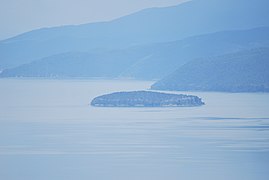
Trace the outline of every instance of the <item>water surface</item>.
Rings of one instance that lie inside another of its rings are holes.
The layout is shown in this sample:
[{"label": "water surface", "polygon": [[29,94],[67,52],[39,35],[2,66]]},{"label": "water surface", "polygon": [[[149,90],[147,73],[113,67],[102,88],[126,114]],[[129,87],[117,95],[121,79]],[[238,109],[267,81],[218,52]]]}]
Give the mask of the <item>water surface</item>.
[{"label": "water surface", "polygon": [[22,79],[0,79],[0,179],[11,180],[72,180],[76,179],[83,180],[176,180],[180,179],[189,180],[201,179],[214,180],[236,180],[240,179],[249,180],[267,180],[269,176],[269,93],[212,93],[190,92],[185,93],[200,96],[207,105],[199,107],[169,108],[98,108],[89,106],[90,100],[99,95],[116,91],[139,90],[144,90],[149,88],[153,82],[108,80],[54,80]]}]

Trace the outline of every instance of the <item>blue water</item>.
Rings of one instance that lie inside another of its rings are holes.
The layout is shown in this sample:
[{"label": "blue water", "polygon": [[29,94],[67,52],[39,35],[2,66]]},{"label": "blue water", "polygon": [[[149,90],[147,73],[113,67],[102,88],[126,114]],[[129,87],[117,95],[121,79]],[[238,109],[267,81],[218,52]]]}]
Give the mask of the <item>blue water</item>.
[{"label": "blue water", "polygon": [[200,96],[206,104],[206,106],[187,108],[98,108],[89,106],[89,102],[95,96],[116,91],[139,90],[148,89],[153,82],[108,80],[49,80],[27,79],[0,79],[0,179],[7,180],[135,180],[204,180],[236,180],[240,179],[249,180],[267,180],[269,176],[269,93],[217,93],[183,92],[185,93]]}]

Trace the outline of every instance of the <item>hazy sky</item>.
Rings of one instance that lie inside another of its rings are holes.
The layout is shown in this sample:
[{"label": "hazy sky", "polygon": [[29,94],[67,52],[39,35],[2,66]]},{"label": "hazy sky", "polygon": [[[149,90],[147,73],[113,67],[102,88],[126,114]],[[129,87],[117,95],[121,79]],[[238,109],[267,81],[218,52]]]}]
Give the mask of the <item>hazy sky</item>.
[{"label": "hazy sky", "polygon": [[47,27],[71,24],[81,24],[91,22],[110,20],[145,8],[175,5],[185,0],[0,0],[0,39],[4,39],[27,31],[43,27]]}]

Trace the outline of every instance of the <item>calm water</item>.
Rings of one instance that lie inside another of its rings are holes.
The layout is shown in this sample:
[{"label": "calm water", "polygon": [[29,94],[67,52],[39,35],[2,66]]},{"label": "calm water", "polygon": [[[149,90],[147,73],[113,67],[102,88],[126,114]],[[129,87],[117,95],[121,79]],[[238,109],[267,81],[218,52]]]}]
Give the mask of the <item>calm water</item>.
[{"label": "calm water", "polygon": [[98,95],[115,91],[130,90],[141,90],[149,88],[152,82],[125,81],[85,80],[30,80],[0,79],[0,179],[7,180],[180,180],[197,180],[236,180],[240,179],[249,180],[269,180],[269,94],[252,94],[206,93],[188,92],[188,94],[198,95],[206,102],[206,106],[191,108],[97,108],[89,106],[90,100]]}]

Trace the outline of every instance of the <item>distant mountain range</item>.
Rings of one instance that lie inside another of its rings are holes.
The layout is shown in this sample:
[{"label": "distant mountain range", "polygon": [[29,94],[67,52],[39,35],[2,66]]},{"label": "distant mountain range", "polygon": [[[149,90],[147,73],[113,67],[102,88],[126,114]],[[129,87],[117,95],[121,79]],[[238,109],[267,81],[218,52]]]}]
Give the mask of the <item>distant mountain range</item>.
[{"label": "distant mountain range", "polygon": [[11,68],[43,58],[58,54],[73,52],[95,52],[96,50],[126,48],[136,45],[141,45],[162,42],[166,42],[178,40],[193,36],[227,30],[249,29],[264,26],[269,26],[269,13],[268,9],[269,5],[269,0],[193,0],[173,7],[159,8],[153,8],[144,10],[109,22],[93,23],[75,26],[67,26],[51,28],[46,28],[32,31],[0,42],[0,70]]},{"label": "distant mountain range", "polygon": [[246,92],[269,91],[268,73],[266,68],[268,68],[269,29],[269,0],[192,0],[172,7],[148,9],[108,22],[93,23],[75,26],[66,26],[51,28],[45,28],[28,32],[6,40],[0,41],[0,77],[31,77],[64,78],[82,77],[89,78],[128,78],[148,80],[162,79],[153,85],[152,89],[167,90],[226,91],[233,92]]},{"label": "distant mountain range", "polygon": [[192,37],[177,41],[144,45],[132,47],[125,49],[107,51],[85,52],[71,52],[54,55],[37,60],[17,67],[4,70],[0,76],[5,77],[51,77],[55,78],[60,77],[92,77],[115,78],[124,77],[122,78],[149,79],[159,79],[164,77],[176,70],[180,66],[196,58],[220,55],[233,52],[261,47],[269,47],[269,27],[262,27],[249,30],[227,31],[220,32],[197,36]]},{"label": "distant mountain range", "polygon": [[195,91],[213,91],[236,92],[269,92],[269,48],[261,48],[257,49],[251,50],[219,56],[202,59],[192,60],[194,61],[189,62],[182,66],[176,71],[170,75],[152,85],[152,89],[158,90]]}]

